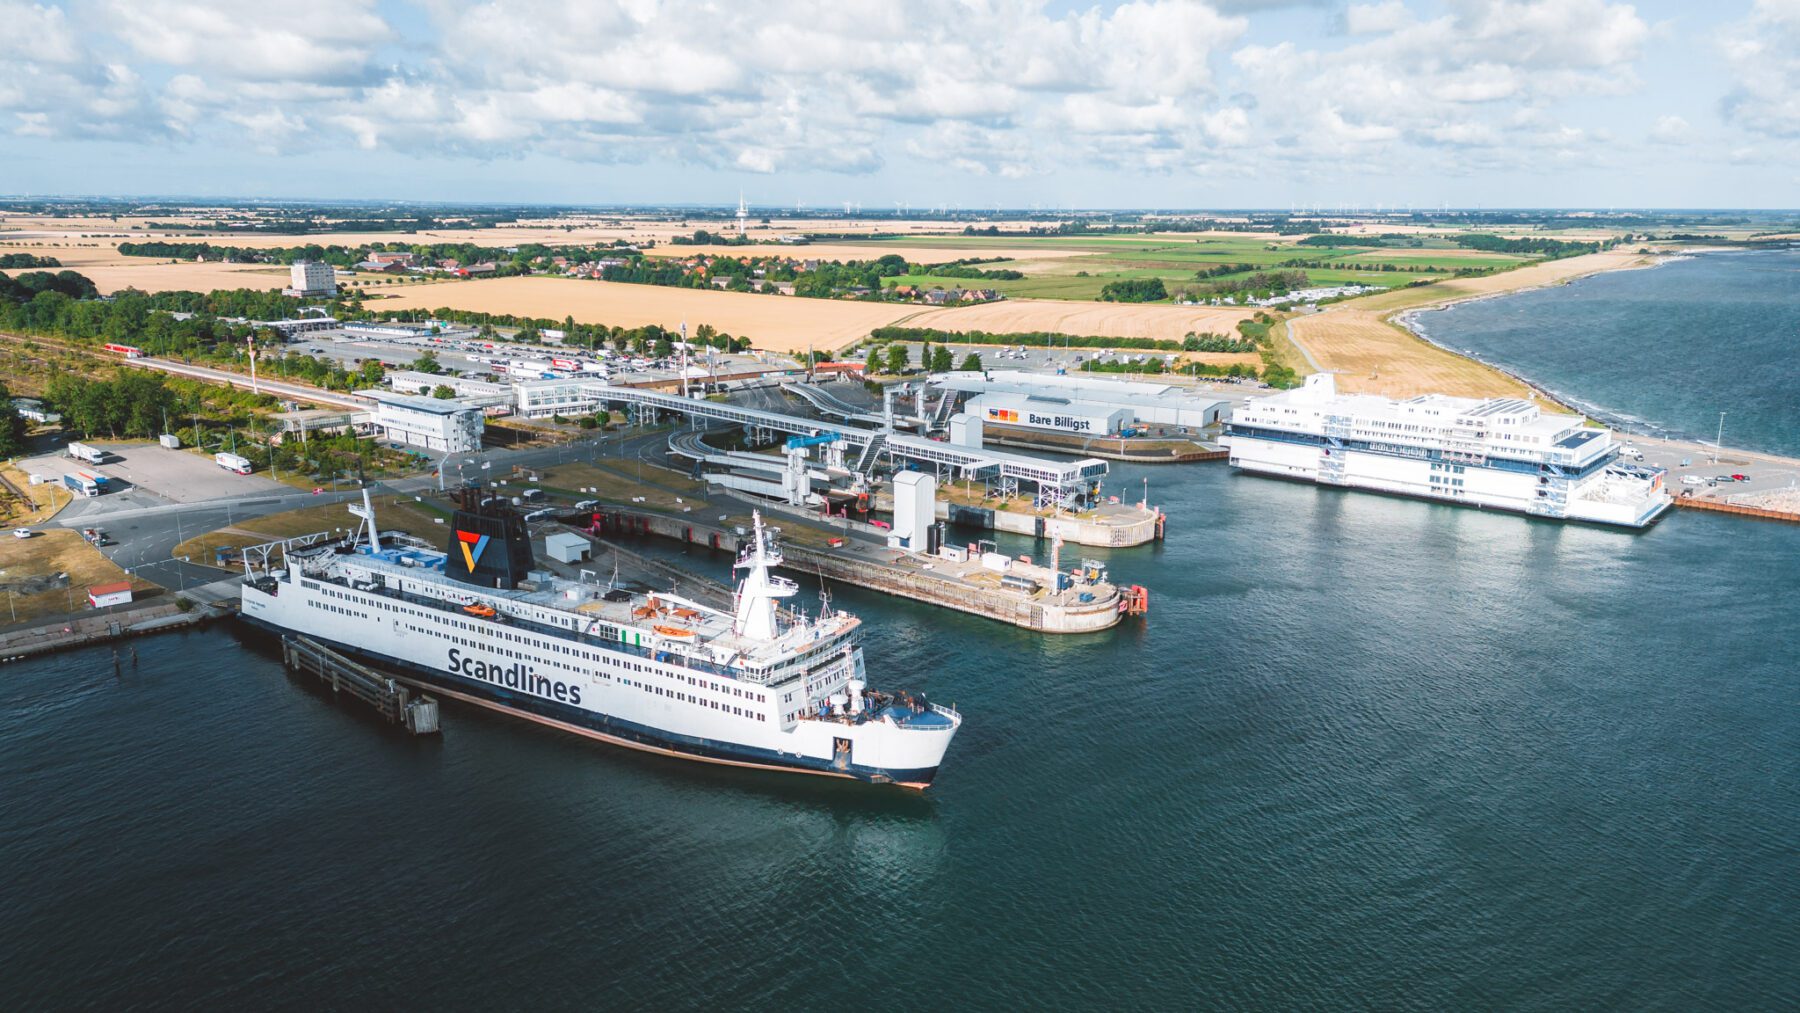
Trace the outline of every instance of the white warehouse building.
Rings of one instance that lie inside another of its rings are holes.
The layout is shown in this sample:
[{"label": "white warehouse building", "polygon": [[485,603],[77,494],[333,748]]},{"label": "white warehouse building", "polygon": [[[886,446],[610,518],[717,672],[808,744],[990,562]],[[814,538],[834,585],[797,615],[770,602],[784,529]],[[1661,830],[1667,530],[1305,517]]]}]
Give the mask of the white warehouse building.
[{"label": "white warehouse building", "polygon": [[1127,424],[1179,426],[1195,430],[1222,423],[1231,406],[1224,400],[1174,384],[1124,380],[1078,375],[1054,375],[1012,370],[991,370],[984,372],[953,372],[933,375],[929,382],[943,390],[988,397],[1000,393],[1030,396],[1065,398],[1099,408],[1129,410]]},{"label": "white warehouse building", "polygon": [[481,408],[447,400],[395,393],[381,390],[364,390],[357,393],[374,401],[376,405],[374,421],[389,441],[440,453],[467,453],[479,450],[485,426],[484,414]]},{"label": "white warehouse building", "polygon": [[1014,426],[1071,435],[1107,437],[1116,437],[1135,421],[1131,408],[1054,396],[1021,394],[996,391],[982,394],[968,403],[963,410],[990,425]]}]

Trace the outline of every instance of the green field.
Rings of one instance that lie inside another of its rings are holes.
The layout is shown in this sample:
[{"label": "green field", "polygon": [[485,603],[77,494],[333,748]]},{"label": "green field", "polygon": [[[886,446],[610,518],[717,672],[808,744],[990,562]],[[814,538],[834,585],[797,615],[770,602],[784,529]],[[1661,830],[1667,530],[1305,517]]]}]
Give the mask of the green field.
[{"label": "green field", "polygon": [[985,250],[1066,250],[1067,258],[1013,260],[977,265],[985,269],[1011,269],[1027,273],[1026,279],[1011,281],[954,278],[922,273],[890,279],[889,283],[949,288],[991,288],[1010,297],[1095,301],[1108,281],[1159,278],[1169,287],[1196,281],[1195,272],[1221,265],[1243,265],[1246,270],[1201,280],[1222,283],[1243,278],[1254,271],[1279,268],[1291,261],[1326,262],[1333,266],[1304,268],[1312,285],[1362,284],[1396,288],[1417,280],[1438,280],[1466,267],[1508,268],[1526,262],[1526,258],[1472,253],[1440,239],[1421,240],[1420,245],[1388,248],[1355,245],[1305,246],[1264,238],[1137,236],[953,236],[908,238],[874,241],[903,253],[907,249],[965,249],[973,258]]}]

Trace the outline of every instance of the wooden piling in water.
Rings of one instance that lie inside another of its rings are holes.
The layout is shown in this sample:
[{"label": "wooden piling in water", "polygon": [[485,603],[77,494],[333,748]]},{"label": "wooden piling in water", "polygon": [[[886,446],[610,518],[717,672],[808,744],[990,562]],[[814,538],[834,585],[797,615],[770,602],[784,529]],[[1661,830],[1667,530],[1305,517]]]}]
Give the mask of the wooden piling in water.
[{"label": "wooden piling in water", "polygon": [[334,694],[346,692],[373,707],[391,723],[401,725],[414,735],[432,734],[439,732],[438,703],[434,698],[423,694],[414,696],[409,688],[392,677],[375,672],[306,637],[296,635],[282,637],[284,663],[291,669],[314,674],[331,687]]}]

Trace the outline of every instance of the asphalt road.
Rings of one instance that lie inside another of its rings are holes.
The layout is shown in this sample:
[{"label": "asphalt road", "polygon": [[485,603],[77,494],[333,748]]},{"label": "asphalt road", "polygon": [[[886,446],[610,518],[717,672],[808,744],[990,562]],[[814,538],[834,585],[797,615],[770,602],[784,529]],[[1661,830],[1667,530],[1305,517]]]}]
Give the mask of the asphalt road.
[{"label": "asphalt road", "polygon": [[[136,486],[124,493],[74,501],[43,527],[102,527],[113,542],[101,551],[117,565],[158,584],[176,589],[220,579],[218,568],[172,558],[175,547],[190,537],[256,517],[327,503],[344,503],[360,499],[360,490],[350,487],[318,494],[282,486],[276,491],[227,496],[199,502],[175,502],[145,486]],[[472,479],[484,473],[480,465],[488,462],[487,475],[505,474],[515,465],[532,468],[603,457],[661,463],[666,449],[667,429],[625,437],[598,436],[564,446],[488,452],[449,462],[445,484],[454,486],[460,476]],[[438,489],[439,479],[425,475],[376,484],[380,490],[405,494]],[[355,522],[346,512],[346,526]]]}]

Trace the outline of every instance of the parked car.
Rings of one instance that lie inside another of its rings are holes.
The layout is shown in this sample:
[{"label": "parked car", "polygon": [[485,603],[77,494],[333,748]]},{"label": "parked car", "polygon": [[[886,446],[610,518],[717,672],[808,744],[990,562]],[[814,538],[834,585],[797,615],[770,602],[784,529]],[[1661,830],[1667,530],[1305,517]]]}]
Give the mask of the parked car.
[{"label": "parked car", "polygon": [[15,538],[27,539],[33,537],[35,533],[30,528],[17,528],[12,531]]},{"label": "parked car", "polygon": [[1703,480],[1700,477],[1692,475],[1682,476],[1681,482],[1683,485],[1697,487],[1703,484]]}]

